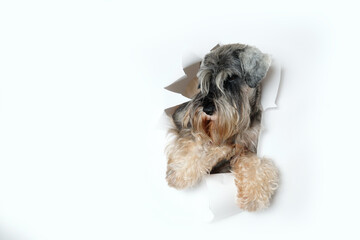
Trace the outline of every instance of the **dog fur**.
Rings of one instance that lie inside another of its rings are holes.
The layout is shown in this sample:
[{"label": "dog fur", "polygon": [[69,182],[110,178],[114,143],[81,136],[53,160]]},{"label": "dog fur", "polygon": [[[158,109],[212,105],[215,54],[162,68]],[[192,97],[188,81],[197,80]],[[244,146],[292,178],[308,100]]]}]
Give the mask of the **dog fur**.
[{"label": "dog fur", "polygon": [[197,75],[199,82],[199,91],[191,100],[179,106],[172,116],[174,126],[171,131],[175,137],[166,149],[168,161],[166,177],[169,186],[179,189],[183,189],[193,186],[201,180],[204,175],[215,172],[221,172],[229,170],[234,174],[237,191],[237,203],[240,208],[249,211],[255,211],[268,207],[272,196],[278,187],[279,177],[278,171],[271,160],[257,157],[256,152],[258,138],[260,129],[262,109],[260,101],[261,97],[261,81],[265,76],[270,66],[271,60],[269,56],[260,52],[257,48],[240,44],[230,44],[216,48],[206,55],[202,62]]}]

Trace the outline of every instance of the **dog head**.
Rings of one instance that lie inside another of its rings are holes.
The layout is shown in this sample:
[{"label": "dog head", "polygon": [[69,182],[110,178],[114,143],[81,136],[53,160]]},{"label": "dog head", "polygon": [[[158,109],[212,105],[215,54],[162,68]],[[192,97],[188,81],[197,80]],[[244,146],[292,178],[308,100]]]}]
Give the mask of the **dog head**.
[{"label": "dog head", "polygon": [[250,116],[260,89],[259,83],[265,76],[270,66],[271,60],[269,56],[260,52],[257,48],[240,44],[230,44],[216,48],[206,55],[201,64],[200,69],[197,75],[199,82],[199,92],[190,102],[188,106],[188,111],[184,114],[183,123],[184,127],[190,123],[195,132],[204,133],[216,142],[221,142],[248,128],[251,122]]},{"label": "dog head", "polygon": [[269,68],[271,60],[269,56],[260,52],[257,48],[239,44],[230,44],[218,48],[206,55],[199,71],[198,74],[200,93],[203,103],[203,111],[208,115],[212,115],[217,109],[217,101],[222,98],[228,102],[232,103],[235,107],[239,107],[238,104],[242,103],[240,94],[245,94],[249,92],[249,88],[253,89],[258,87],[260,82],[265,76]]}]

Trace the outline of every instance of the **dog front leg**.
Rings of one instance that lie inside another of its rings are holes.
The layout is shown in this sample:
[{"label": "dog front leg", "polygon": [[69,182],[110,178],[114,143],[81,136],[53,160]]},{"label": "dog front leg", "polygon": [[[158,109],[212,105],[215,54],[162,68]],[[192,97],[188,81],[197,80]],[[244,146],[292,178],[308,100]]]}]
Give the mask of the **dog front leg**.
[{"label": "dog front leg", "polygon": [[247,211],[254,211],[263,209],[269,206],[271,198],[278,187],[279,179],[279,174],[277,169],[271,161],[267,159],[257,157],[255,153],[249,151],[233,158],[231,162],[232,167],[232,171],[235,177],[235,183],[237,187],[237,203],[240,208]]},{"label": "dog front leg", "polygon": [[169,186],[179,189],[182,189],[193,186],[202,179],[202,177],[210,172],[213,166],[214,166],[220,161],[224,159],[229,159],[234,153],[234,149],[231,145],[214,146],[202,142],[198,140],[197,141],[190,138],[178,138],[173,144],[169,146],[167,150],[168,160],[166,179]]}]

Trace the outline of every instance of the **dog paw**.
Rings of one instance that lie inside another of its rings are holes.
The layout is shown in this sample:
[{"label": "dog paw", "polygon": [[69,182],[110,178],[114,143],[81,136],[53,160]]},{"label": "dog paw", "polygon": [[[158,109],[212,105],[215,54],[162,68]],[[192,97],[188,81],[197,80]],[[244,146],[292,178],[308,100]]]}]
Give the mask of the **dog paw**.
[{"label": "dog paw", "polygon": [[270,205],[270,201],[277,188],[278,188],[279,178],[278,170],[270,160],[266,159],[261,159],[255,156],[248,158],[244,158],[239,161],[236,167],[234,172],[235,176],[235,183],[237,187],[238,191],[237,198],[237,203],[240,208],[247,211],[256,211],[261,210],[266,208]]},{"label": "dog paw", "polygon": [[178,189],[183,189],[191,187],[195,185],[201,179],[200,174],[194,172],[190,170],[185,171],[179,170],[175,170],[172,168],[168,167],[168,169],[166,173],[166,179],[169,186]]}]

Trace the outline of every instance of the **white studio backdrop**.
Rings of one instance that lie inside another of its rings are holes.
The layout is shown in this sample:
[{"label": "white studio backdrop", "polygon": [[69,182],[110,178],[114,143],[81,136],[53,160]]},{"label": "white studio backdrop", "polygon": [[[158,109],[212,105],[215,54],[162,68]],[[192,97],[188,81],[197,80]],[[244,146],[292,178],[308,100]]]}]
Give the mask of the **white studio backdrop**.
[{"label": "white studio backdrop", "polygon": [[[177,1],[151,1],[128,2],[98,1],[1,1],[0,6],[0,240],[153,239],[223,239],[228,238],[267,239],[316,239],[334,237],[356,238],[359,234],[356,230],[359,211],[359,158],[357,154],[359,86],[358,67],[359,37],[356,23],[360,21],[354,4],[344,1],[339,5],[327,2],[305,1],[298,2],[274,1]],[[183,75],[182,60],[208,50],[218,43],[224,44],[237,42],[253,45],[272,55],[282,64],[282,75],[276,109],[266,112],[266,131],[262,148],[265,155],[273,159],[281,171],[281,185],[270,209],[259,213],[243,213],[212,223],[205,222],[209,217],[207,193],[193,190],[177,191],[168,187],[165,180],[166,160],[163,151],[166,143],[165,126],[162,121],[163,108],[186,101],[184,97],[162,89]]]}]

